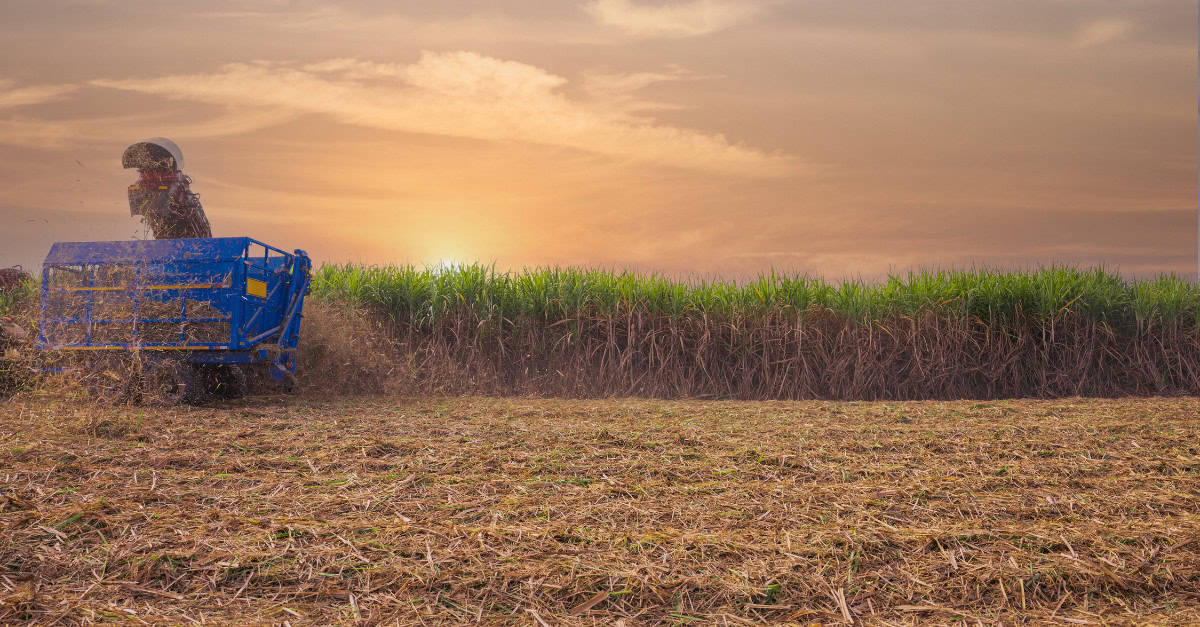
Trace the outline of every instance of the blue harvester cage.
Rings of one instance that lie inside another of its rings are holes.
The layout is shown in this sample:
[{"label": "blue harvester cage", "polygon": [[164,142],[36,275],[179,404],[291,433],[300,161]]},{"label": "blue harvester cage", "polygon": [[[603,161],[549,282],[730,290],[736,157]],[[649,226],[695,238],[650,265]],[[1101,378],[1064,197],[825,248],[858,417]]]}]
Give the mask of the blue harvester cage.
[{"label": "blue harvester cage", "polygon": [[38,346],[43,349],[69,351],[142,351],[153,360],[187,364],[194,368],[224,366],[265,365],[276,381],[289,388],[294,378],[302,308],[311,277],[311,261],[303,250],[288,252],[247,237],[97,242],[60,242],[53,245],[43,265]]}]

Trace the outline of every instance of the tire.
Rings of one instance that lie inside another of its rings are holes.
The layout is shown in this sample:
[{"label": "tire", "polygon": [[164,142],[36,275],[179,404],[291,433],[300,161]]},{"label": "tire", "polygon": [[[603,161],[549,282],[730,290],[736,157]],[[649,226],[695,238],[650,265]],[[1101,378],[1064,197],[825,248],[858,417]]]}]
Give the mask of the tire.
[{"label": "tire", "polygon": [[204,379],[208,394],[221,399],[239,399],[244,397],[247,393],[249,385],[248,378],[244,370],[239,365],[214,365],[206,368]]},{"label": "tire", "polygon": [[183,404],[199,404],[205,397],[204,385],[195,367],[185,362],[171,359],[148,365],[142,377],[142,400],[144,404],[155,406],[173,406]]}]

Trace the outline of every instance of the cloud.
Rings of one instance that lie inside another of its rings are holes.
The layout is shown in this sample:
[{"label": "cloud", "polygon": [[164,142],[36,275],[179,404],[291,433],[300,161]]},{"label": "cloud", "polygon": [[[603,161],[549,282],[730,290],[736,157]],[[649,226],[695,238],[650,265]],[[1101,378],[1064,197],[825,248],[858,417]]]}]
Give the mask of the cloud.
[{"label": "cloud", "polygon": [[1073,42],[1074,47],[1084,48],[1106,44],[1125,39],[1134,31],[1134,23],[1129,20],[1118,18],[1102,18],[1085,23],[1077,30]]},{"label": "cloud", "polygon": [[66,94],[74,91],[77,87],[70,85],[47,85],[18,88],[14,87],[15,82],[9,79],[0,79],[0,109],[39,104],[57,99]]},{"label": "cloud", "polygon": [[720,77],[707,75],[699,75],[677,66],[670,66],[663,72],[607,73],[595,72],[585,75],[583,87],[587,94],[598,101],[608,102],[627,112],[659,110],[676,110],[686,108],[682,105],[645,100],[637,97],[637,92],[645,88],[659,83],[701,80]]},{"label": "cloud", "polygon": [[586,7],[587,12],[600,23],[619,28],[632,36],[641,37],[689,37],[703,35],[726,29],[754,17],[761,11],[761,4],[748,0],[691,0],[662,5],[647,5],[635,3],[631,0],[592,0]]},{"label": "cloud", "polygon": [[[57,122],[50,122],[17,115],[6,119],[0,119],[0,145],[5,145],[37,148],[62,146],[72,138],[72,130],[68,124]],[[57,100],[67,94],[75,91],[78,87],[71,85],[44,85],[24,87],[16,87],[16,81],[0,78],[0,110],[41,104]]]},{"label": "cloud", "polygon": [[289,122],[296,117],[297,112],[275,108],[250,111],[223,111],[206,118],[185,119],[163,112],[57,120],[48,120],[23,116],[0,118],[0,146],[12,146],[41,149],[61,149],[89,143],[102,144],[125,142],[132,137],[141,137],[159,132],[175,139],[197,139],[234,136]]},{"label": "cloud", "polygon": [[243,25],[253,23],[263,30],[286,34],[320,34],[324,41],[340,36],[377,37],[403,41],[413,47],[451,48],[468,41],[477,46],[506,42],[526,42],[601,45],[612,42],[591,24],[575,16],[559,18],[555,12],[515,12],[503,3],[489,3],[465,15],[453,10],[450,15],[425,14],[401,7],[399,3],[374,7],[344,3],[340,4],[282,3],[271,6],[243,3],[243,7],[224,10],[207,7],[187,16],[203,20]]},{"label": "cloud", "polygon": [[353,59],[335,59],[301,66],[266,62],[229,64],[210,74],[165,76],[160,78],[92,81],[93,85],[241,109],[282,111],[294,115],[312,113],[327,115],[340,122],[372,128],[488,140],[528,142],[591,152],[616,158],[747,176],[782,176],[793,169],[792,158],[738,145],[721,135],[661,124],[633,112],[640,107],[623,95],[659,77],[633,75],[615,96],[611,86],[621,81],[608,77],[609,92],[582,99],[571,99],[562,92],[568,80],[534,66],[468,52],[425,53],[413,64],[380,63]]}]

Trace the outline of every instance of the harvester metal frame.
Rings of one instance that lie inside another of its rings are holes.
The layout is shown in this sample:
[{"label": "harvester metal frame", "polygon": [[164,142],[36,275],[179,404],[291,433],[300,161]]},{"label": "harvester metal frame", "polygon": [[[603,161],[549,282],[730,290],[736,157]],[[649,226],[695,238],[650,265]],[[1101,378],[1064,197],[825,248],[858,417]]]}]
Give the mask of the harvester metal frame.
[{"label": "harvester metal frame", "polygon": [[[129,351],[164,352],[151,361],[166,360],[165,351],[175,351],[176,360],[195,365],[266,365],[273,378],[287,389],[293,386],[303,302],[311,280],[311,260],[302,249],[291,253],[247,237],[99,242],[62,242],[54,244],[43,265],[41,295],[41,316],[36,347],[41,349],[68,351]],[[131,317],[105,319],[92,317],[93,293],[123,291],[132,303]],[[189,323],[222,323],[229,322],[228,342],[189,342],[185,330]],[[58,315],[49,304],[55,292],[76,292],[86,294],[84,310],[69,316]],[[97,266],[121,266],[135,268],[134,280],[120,285],[96,284]],[[130,324],[130,334],[128,342],[93,342],[93,330],[97,324]],[[140,328],[155,323],[180,325],[179,341],[141,341]],[[139,314],[140,304],[149,300],[181,303],[178,317],[145,318]],[[64,342],[52,331],[64,325],[84,325],[83,342]],[[65,287],[52,286],[52,271],[80,272],[80,285]],[[227,317],[189,317],[188,302],[207,303]]]}]

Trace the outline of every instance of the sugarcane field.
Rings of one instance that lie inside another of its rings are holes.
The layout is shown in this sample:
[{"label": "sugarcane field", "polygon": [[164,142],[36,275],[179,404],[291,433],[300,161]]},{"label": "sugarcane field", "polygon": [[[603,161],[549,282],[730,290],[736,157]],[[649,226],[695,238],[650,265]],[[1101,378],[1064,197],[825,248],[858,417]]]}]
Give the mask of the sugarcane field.
[{"label": "sugarcane field", "polygon": [[1125,2],[782,0],[261,1],[48,0],[0,3],[0,626],[164,625],[863,626],[1200,625],[1200,166],[1197,115],[1200,4],[1163,0]]},{"label": "sugarcane field", "polygon": [[[10,361],[9,399],[0,406],[0,444],[4,453],[1,552],[4,622],[489,623],[599,624],[922,623],[1186,623],[1196,621],[1200,550],[1200,454],[1195,439],[1194,352],[1150,353],[1147,335],[1195,337],[1194,312],[1104,311],[1106,320],[1145,320],[1122,335],[1098,333],[1085,308],[1070,322],[1050,321],[1061,342],[1015,358],[1027,369],[1042,355],[1057,355],[1038,371],[1018,373],[993,363],[995,388],[969,387],[961,343],[978,346],[981,331],[949,311],[904,312],[896,302],[859,303],[851,311],[829,286],[794,287],[776,303],[755,302],[745,292],[709,302],[708,319],[736,320],[743,333],[796,342],[787,368],[757,342],[691,313],[706,304],[694,290],[686,307],[654,295],[686,288],[626,277],[638,310],[623,309],[619,276],[497,276],[466,268],[455,274],[407,270],[403,302],[449,293],[443,302],[385,314],[381,303],[355,301],[348,287],[395,274],[325,267],[316,274],[298,358],[297,390],[286,396],[264,376],[237,399],[213,394],[197,404],[162,404],[143,383],[138,396],[127,380],[143,376],[136,350],[97,369],[40,373],[27,359]],[[842,365],[871,377],[839,379],[839,343],[869,342],[893,327],[889,361]],[[1085,294],[1120,300],[1119,279],[1070,275]],[[483,294],[507,294],[514,310],[483,319]],[[32,324],[31,290],[7,296],[23,324]],[[1061,357],[1095,350],[1094,341],[1112,353],[1108,367]],[[942,388],[918,386],[917,359]],[[544,289],[573,299],[517,291],[540,278]],[[127,392],[107,397],[90,378],[100,378]],[[1188,285],[1158,284],[1161,304]],[[680,348],[703,352],[703,374]],[[586,302],[588,309],[562,309],[561,302]],[[482,290],[470,278],[500,283]]]}]

